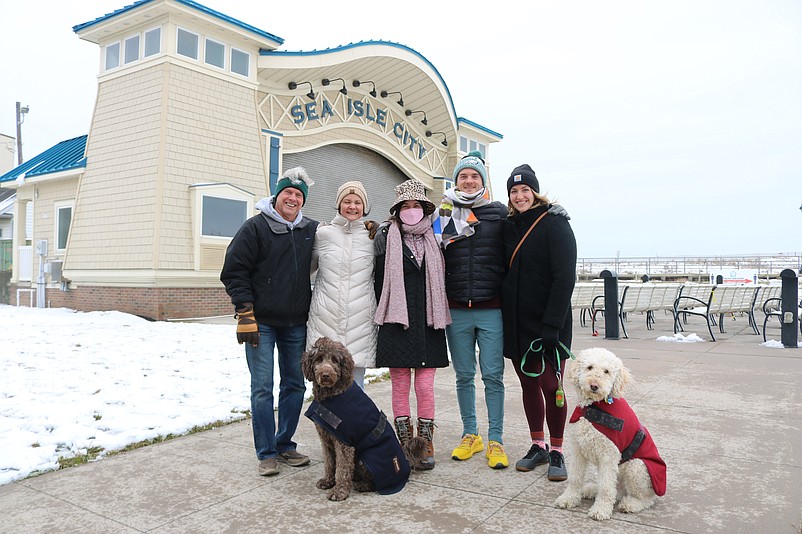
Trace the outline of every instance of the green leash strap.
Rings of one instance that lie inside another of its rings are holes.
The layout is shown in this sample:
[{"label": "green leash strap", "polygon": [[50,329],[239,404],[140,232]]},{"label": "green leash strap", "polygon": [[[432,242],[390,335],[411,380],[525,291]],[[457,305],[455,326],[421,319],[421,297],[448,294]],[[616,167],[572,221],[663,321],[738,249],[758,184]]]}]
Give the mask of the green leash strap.
[{"label": "green leash strap", "polygon": [[[521,372],[527,376],[534,378],[539,377],[545,370],[545,352],[542,345],[542,338],[535,338],[530,344],[528,349],[522,358],[520,366]],[[540,353],[541,357],[541,370],[537,373],[530,373],[524,370],[524,368],[527,358],[527,356],[530,352],[535,354]],[[561,359],[575,359],[575,355],[561,342],[558,342],[558,346],[554,348],[557,358],[557,368],[558,378],[561,374],[560,351],[561,346],[565,354]]]},{"label": "green leash strap", "polygon": [[[543,349],[541,337],[532,341],[528,349],[522,358],[520,366],[521,372],[527,376],[534,378],[539,377],[545,370],[545,350]],[[562,368],[561,363],[560,346],[565,353],[561,359],[575,359],[574,355],[562,342],[558,342],[558,345],[555,350],[557,365],[556,375],[559,385],[555,395],[555,401],[557,406],[561,408],[565,405],[565,395],[562,386]],[[535,354],[540,353],[541,357],[541,370],[537,373],[530,373],[524,370],[527,356],[531,352]]]}]

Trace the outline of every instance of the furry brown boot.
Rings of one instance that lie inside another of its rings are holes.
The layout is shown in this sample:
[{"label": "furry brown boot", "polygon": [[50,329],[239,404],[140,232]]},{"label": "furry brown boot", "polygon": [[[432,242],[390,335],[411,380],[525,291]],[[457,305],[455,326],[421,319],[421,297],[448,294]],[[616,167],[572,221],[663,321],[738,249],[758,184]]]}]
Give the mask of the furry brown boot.
[{"label": "furry brown boot", "polygon": [[435,465],[433,438],[435,426],[433,419],[418,418],[418,436],[426,440],[428,447],[426,458],[420,464],[417,468],[425,470],[433,469]]},{"label": "furry brown boot", "polygon": [[396,417],[394,421],[397,437],[400,443],[403,447],[414,437],[412,423],[409,416],[403,416],[401,417]]}]

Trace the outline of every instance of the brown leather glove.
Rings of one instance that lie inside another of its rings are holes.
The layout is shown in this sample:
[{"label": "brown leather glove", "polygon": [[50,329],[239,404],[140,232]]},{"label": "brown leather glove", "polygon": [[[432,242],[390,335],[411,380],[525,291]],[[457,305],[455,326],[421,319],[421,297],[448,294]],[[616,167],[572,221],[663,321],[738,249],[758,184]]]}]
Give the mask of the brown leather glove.
[{"label": "brown leather glove", "polygon": [[364,222],[365,226],[369,233],[369,237],[371,240],[374,239],[376,233],[378,229],[379,225],[376,221],[370,220],[365,220]]},{"label": "brown leather glove", "polygon": [[253,307],[253,303],[244,303],[241,307],[236,309],[235,317],[238,321],[236,332],[238,344],[248,343],[254,347],[259,345],[259,336],[258,325],[254,316]]}]

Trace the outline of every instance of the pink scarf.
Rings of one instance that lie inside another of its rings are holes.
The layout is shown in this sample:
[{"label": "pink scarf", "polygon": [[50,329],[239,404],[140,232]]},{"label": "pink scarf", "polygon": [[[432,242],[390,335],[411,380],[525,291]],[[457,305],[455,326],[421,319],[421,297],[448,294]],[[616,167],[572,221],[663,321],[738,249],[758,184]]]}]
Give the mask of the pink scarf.
[{"label": "pink scarf", "polygon": [[[380,298],[374,318],[375,324],[395,323],[403,325],[406,330],[409,326],[408,313],[403,272],[403,244],[407,237],[423,236],[423,256],[419,258],[416,250],[416,259],[419,265],[425,258],[426,292],[426,311],[427,325],[436,329],[443,329],[452,322],[445,292],[444,267],[444,258],[435,240],[430,217],[423,217],[423,219],[414,225],[407,225],[397,221],[391,222],[388,230],[385,260],[385,274]],[[403,239],[399,228],[399,223],[403,228],[405,234]],[[409,248],[419,248],[410,243]]]}]

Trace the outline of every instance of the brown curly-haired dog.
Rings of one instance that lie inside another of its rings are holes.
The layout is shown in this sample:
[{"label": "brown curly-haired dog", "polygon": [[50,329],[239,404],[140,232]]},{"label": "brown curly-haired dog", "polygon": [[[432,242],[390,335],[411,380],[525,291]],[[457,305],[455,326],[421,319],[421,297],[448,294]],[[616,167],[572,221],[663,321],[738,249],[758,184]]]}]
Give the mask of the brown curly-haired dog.
[{"label": "brown curly-haired dog", "polygon": [[[352,488],[359,492],[376,491],[383,493],[393,493],[402,489],[408,477],[410,461],[417,463],[423,458],[427,444],[421,439],[402,449],[393,431],[386,424],[386,418],[364,392],[353,384],[353,359],[349,351],[341,343],[322,336],[316,341],[311,349],[303,354],[301,364],[304,377],[312,383],[314,401],[305,415],[314,421],[322,446],[324,458],[324,476],[315,483],[319,489],[330,489],[328,500],[341,501],[348,497]],[[368,419],[373,423],[375,417],[376,423],[365,432],[364,427],[355,430],[362,433],[352,441],[350,436],[342,434],[363,423],[353,419]],[[334,413],[329,409],[335,409],[337,397],[348,398],[348,408]],[[368,466],[382,476],[378,483]],[[390,471],[382,470],[389,466]]]}]

